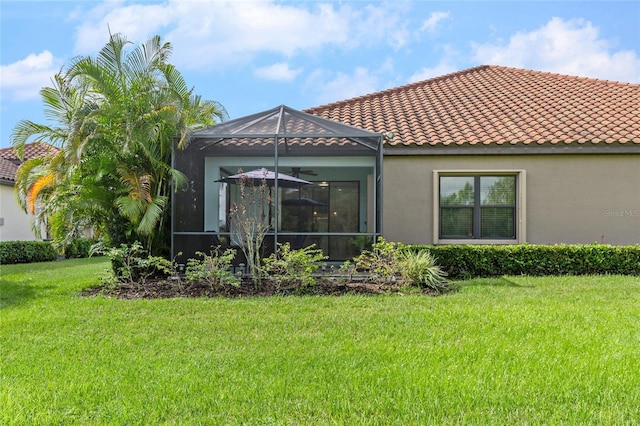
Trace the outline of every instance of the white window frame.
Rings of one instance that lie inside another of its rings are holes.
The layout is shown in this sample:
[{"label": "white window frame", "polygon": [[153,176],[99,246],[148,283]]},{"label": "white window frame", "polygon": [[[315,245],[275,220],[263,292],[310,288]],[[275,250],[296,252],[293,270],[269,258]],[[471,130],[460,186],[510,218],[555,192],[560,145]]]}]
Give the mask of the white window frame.
[{"label": "white window frame", "polygon": [[[470,170],[433,170],[433,245],[452,244],[522,244],[526,243],[526,171],[517,169],[511,170],[480,170],[474,169]],[[479,176],[516,176],[516,237],[512,239],[444,239],[440,238],[439,220],[440,220],[440,177],[445,176]]]}]

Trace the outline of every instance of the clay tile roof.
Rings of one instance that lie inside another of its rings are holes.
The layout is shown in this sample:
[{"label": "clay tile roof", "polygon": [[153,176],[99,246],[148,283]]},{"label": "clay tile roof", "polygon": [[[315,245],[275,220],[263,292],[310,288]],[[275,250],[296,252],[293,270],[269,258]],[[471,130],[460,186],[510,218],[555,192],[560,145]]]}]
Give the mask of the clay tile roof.
[{"label": "clay tile roof", "polygon": [[371,94],[305,110],[309,113],[379,133],[394,132],[394,138],[387,144],[393,146],[522,144],[526,145],[549,144],[640,144],[640,85],[585,78],[498,66],[485,65]]},{"label": "clay tile roof", "polygon": [[[18,168],[23,161],[18,157],[13,147],[0,149],[0,180],[14,182]],[[42,142],[36,142],[34,143],[25,144],[24,151],[24,161],[57,152],[57,148]]]},{"label": "clay tile roof", "polygon": [[0,157],[0,180],[15,182],[15,178],[18,167],[18,165],[10,161]]}]

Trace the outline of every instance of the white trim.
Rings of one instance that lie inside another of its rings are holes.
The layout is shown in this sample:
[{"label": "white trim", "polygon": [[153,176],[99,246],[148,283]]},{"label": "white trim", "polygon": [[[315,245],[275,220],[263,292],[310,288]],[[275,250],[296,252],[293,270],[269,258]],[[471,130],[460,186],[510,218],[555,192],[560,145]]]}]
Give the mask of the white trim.
[{"label": "white trim", "polygon": [[[475,169],[453,170],[433,170],[433,245],[450,244],[474,244],[478,245],[487,244],[522,244],[526,243],[526,229],[527,225],[526,218],[526,171],[521,169],[505,170],[486,169],[482,170]],[[516,239],[439,239],[439,217],[440,209],[439,202],[440,198],[439,187],[439,177],[443,175],[449,176],[478,175],[487,175],[491,176],[500,175],[513,175],[517,176],[517,193],[516,210],[517,214]]]}]

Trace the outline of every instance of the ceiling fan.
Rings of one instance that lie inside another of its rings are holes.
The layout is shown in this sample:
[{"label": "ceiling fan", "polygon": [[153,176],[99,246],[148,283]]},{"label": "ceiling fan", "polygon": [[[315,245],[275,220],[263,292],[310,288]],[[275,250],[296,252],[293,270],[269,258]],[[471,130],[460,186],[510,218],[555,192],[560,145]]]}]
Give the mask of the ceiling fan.
[{"label": "ceiling fan", "polygon": [[291,167],[291,171],[288,173],[290,174],[294,177],[299,177],[302,173],[302,175],[317,176],[316,172],[310,169],[304,170],[300,167]]}]

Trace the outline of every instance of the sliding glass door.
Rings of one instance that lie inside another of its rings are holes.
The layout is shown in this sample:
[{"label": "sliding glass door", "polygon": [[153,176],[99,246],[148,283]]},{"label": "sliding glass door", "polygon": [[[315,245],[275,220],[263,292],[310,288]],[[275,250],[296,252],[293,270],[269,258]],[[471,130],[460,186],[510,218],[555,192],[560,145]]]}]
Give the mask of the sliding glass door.
[{"label": "sliding glass door", "polygon": [[358,181],[322,181],[296,188],[283,189],[281,203],[281,216],[280,231],[286,234],[282,236],[283,241],[289,241],[293,248],[299,248],[314,244],[332,259],[347,259],[358,254],[357,247],[353,242],[355,235],[360,232],[360,185]]}]

